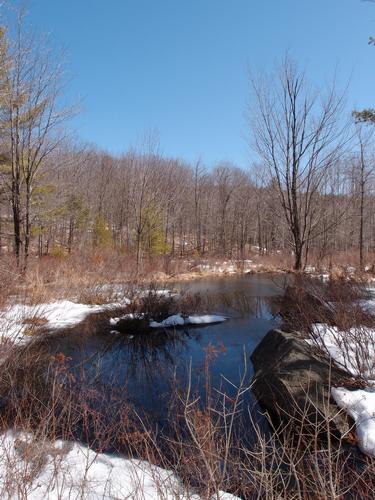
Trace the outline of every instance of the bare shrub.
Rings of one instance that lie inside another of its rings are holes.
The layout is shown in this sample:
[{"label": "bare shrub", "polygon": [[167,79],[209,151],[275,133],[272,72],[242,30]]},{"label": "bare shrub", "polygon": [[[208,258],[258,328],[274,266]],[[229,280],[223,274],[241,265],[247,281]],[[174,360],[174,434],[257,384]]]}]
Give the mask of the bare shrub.
[{"label": "bare shrub", "polygon": [[299,274],[294,278],[293,283],[286,287],[284,294],[273,299],[273,304],[283,320],[282,327],[289,331],[293,330],[307,334],[311,329],[311,325],[315,323],[324,323],[337,326],[341,329],[345,329],[355,325],[366,325],[370,326],[374,324],[374,317],[363,308],[361,301],[368,297],[368,291],[362,283],[344,278],[326,283]]},{"label": "bare shrub", "polygon": [[6,258],[2,256],[0,260],[0,278],[1,282],[0,293],[0,308],[3,308],[8,302],[11,297],[16,294],[19,289],[19,282],[21,277],[15,261],[12,257],[8,256]]},{"label": "bare shrub", "polygon": [[288,331],[298,331],[303,336],[310,339],[311,343],[328,357],[333,357],[336,364],[363,382],[375,378],[375,316],[366,305],[366,301],[369,297],[368,289],[364,283],[352,280],[345,277],[325,283],[309,278],[300,276],[295,278],[294,283],[288,286],[283,297],[277,297],[274,301],[282,318],[282,328]]}]

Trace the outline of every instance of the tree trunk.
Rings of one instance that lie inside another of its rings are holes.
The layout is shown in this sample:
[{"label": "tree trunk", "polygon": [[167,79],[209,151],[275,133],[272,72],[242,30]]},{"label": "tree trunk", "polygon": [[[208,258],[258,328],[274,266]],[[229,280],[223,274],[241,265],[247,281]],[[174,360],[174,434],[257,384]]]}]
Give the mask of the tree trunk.
[{"label": "tree trunk", "polygon": [[364,267],[363,248],[364,244],[363,243],[364,235],[363,237],[364,227],[364,207],[365,185],[365,166],[363,146],[361,142],[361,158],[360,181],[360,216],[359,239],[359,266],[361,271],[363,271]]},{"label": "tree trunk", "polygon": [[21,237],[21,223],[20,204],[20,200],[19,187],[18,183],[13,180],[12,185],[12,208],[13,216],[14,238],[14,251],[16,258],[17,263],[18,267],[20,263],[20,258],[22,242]]},{"label": "tree trunk", "polygon": [[138,229],[137,231],[136,252],[136,275],[138,278],[140,263],[141,243],[141,233]]},{"label": "tree trunk", "polygon": [[26,272],[28,260],[30,245],[31,232],[30,211],[31,194],[29,185],[27,185],[26,192],[25,215],[25,236],[24,255],[24,259],[23,268]]},{"label": "tree trunk", "polygon": [[74,221],[73,217],[70,217],[69,221],[69,225],[68,242],[68,253],[70,254],[72,250],[74,234]]}]

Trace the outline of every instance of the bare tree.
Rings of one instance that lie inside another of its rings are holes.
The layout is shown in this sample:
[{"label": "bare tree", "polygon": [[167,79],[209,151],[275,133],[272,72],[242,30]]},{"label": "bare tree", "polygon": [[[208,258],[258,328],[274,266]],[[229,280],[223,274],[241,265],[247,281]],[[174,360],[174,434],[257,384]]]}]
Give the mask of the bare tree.
[{"label": "bare tree", "polygon": [[161,158],[159,152],[159,146],[158,139],[154,134],[150,134],[144,139],[143,151],[136,159],[136,165],[134,175],[134,182],[132,188],[131,199],[134,210],[136,241],[136,272],[138,276],[140,267],[142,252],[142,240],[147,229],[152,230],[156,220],[159,219],[163,209],[163,199],[167,193],[163,192],[160,172]]},{"label": "bare tree", "polygon": [[313,238],[316,227],[319,221],[320,213],[317,200],[325,173],[336,161],[343,152],[346,143],[345,128],[340,122],[343,109],[343,97],[337,95],[333,85],[328,91],[326,97],[322,97],[320,92],[314,92],[309,89],[305,77],[287,57],[280,68],[276,78],[267,84],[261,79],[252,79],[254,106],[251,110],[251,124],[254,137],[253,146],[268,169],[269,175],[275,179],[283,214],[290,232],[290,243],[295,256],[294,267],[299,271],[303,266],[303,255],[306,258],[310,242]]},{"label": "bare tree", "polygon": [[213,173],[215,185],[217,192],[218,223],[217,234],[218,232],[218,251],[224,256],[226,256],[227,250],[227,245],[226,241],[227,237],[226,233],[227,227],[227,216],[229,204],[236,187],[235,180],[235,176],[236,168],[230,164],[225,163],[217,165]]},{"label": "bare tree", "polygon": [[364,130],[364,125],[358,122],[356,127],[359,149],[359,153],[354,162],[354,179],[356,186],[354,193],[355,197],[358,198],[359,205],[358,209],[359,223],[358,239],[359,255],[359,266],[362,271],[364,268],[364,227],[366,214],[365,213],[365,201],[368,182],[373,170],[369,164],[368,151],[370,141],[373,134],[373,129],[371,128]]},{"label": "bare tree", "polygon": [[200,256],[202,252],[202,194],[206,177],[205,171],[202,165],[200,160],[198,160],[195,165],[194,170],[194,216],[195,238],[196,251]]}]

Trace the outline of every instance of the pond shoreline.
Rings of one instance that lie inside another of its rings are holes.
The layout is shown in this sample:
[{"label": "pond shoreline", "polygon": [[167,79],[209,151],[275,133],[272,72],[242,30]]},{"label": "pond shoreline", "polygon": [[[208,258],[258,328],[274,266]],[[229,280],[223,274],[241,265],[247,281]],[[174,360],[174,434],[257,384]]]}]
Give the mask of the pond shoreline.
[{"label": "pond shoreline", "polygon": [[[164,278],[166,282],[187,281],[202,280],[207,279],[228,278],[232,277],[239,276],[264,275],[274,275],[289,274],[293,273],[292,271],[283,269],[272,269],[272,270],[265,268],[254,268],[253,270],[241,271],[243,270],[233,271],[235,272],[216,271],[198,272],[194,271],[187,273],[183,273],[169,276],[165,274]],[[160,279],[160,273],[157,273],[156,277]],[[159,280],[163,282],[163,279]]]}]

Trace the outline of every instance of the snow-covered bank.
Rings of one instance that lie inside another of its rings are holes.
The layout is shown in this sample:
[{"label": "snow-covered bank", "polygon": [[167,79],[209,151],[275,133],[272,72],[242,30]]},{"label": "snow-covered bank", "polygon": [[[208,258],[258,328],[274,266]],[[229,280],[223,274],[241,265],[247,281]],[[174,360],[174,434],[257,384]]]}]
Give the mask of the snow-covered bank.
[{"label": "snow-covered bank", "polygon": [[257,266],[252,260],[246,259],[244,260],[221,261],[210,262],[208,261],[198,264],[192,269],[200,272],[204,273],[223,274],[235,274],[239,272],[249,272],[256,268]]},{"label": "snow-covered bank", "polygon": [[[199,500],[199,495],[189,493],[175,474],[171,471],[154,466],[144,461],[124,458],[95,452],[80,444],[60,441],[54,443],[35,441],[31,435],[13,433],[10,431],[0,437],[0,492],[3,498],[27,498],[31,500],[82,498],[93,500],[126,498],[147,500],[162,499],[166,500],[179,499]],[[220,500],[236,500],[233,495],[219,492]]]},{"label": "snow-covered bank", "polygon": [[[0,340],[7,338],[16,344],[24,341],[33,333],[34,327],[41,326],[51,329],[59,329],[73,326],[81,322],[90,314],[125,306],[130,304],[131,300],[125,296],[121,287],[121,294],[119,288],[118,295],[114,297],[117,301],[100,305],[92,305],[74,302],[69,300],[62,300],[50,303],[43,303],[35,305],[17,304],[12,305],[0,311]],[[178,295],[167,289],[153,290],[145,289],[132,294],[132,300],[140,298],[144,298],[150,295],[154,295],[158,297],[170,297]],[[102,285],[103,290],[108,285]],[[133,316],[129,314],[128,317]]]},{"label": "snow-covered bank", "polygon": [[367,384],[366,389],[359,389],[353,390],[343,387],[335,387],[331,389],[332,396],[339,407],[347,412],[354,419],[356,426],[356,433],[360,449],[365,453],[375,456],[375,330],[370,328],[362,327],[353,328],[347,331],[341,331],[337,328],[323,324],[315,324],[313,328],[314,340],[309,340],[310,344],[316,345],[326,352],[337,365],[347,370],[349,374],[364,379]]},{"label": "snow-covered bank", "polygon": [[121,301],[100,305],[92,305],[73,302],[68,300],[64,300],[50,303],[43,303],[35,305],[17,304],[12,305],[0,311],[0,340],[7,338],[16,344],[26,340],[32,333],[33,327],[39,326],[43,326],[50,329],[59,329],[73,326],[81,322],[90,314],[110,310],[114,308],[123,307],[130,304],[130,300],[123,297]]},{"label": "snow-covered bank", "polygon": [[268,273],[274,274],[277,273],[285,273],[287,269],[283,266],[278,266],[265,262],[256,258],[256,261],[249,259],[241,260],[218,261],[204,260],[205,261],[186,263],[186,270],[173,274],[172,276],[161,273],[157,273],[157,278],[162,274],[164,281],[191,281],[195,280],[219,277],[231,276],[247,274]]},{"label": "snow-covered bank", "polygon": [[39,322],[46,327],[56,329],[72,326],[84,320],[89,314],[101,311],[107,306],[80,304],[65,300],[59,302],[39,304],[35,306],[31,306],[23,304],[16,304],[8,307],[4,310],[0,312],[0,339],[8,338],[14,342],[20,342],[24,340],[30,328],[30,326]]}]

